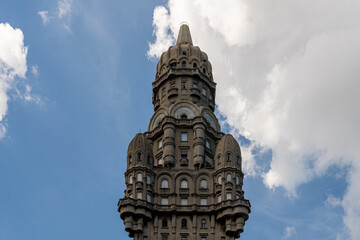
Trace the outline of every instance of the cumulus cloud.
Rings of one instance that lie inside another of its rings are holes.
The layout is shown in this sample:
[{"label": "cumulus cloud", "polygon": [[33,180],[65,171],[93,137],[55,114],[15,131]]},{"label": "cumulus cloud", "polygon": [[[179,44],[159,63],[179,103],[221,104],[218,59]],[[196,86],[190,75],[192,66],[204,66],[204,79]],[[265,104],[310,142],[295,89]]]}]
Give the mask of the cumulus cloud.
[{"label": "cumulus cloud", "polygon": [[27,71],[26,57],[27,55],[27,47],[24,46],[24,35],[20,29],[14,28],[7,23],[0,23],[0,138],[4,137],[6,130],[4,122],[4,118],[7,113],[9,96],[8,95],[8,90],[12,88],[14,84],[14,79],[17,77],[24,78]]},{"label": "cumulus cloud", "polygon": [[[360,69],[357,65],[360,61],[360,14],[360,2],[350,0],[338,1],[332,0],[306,1],[255,0],[226,0],[222,1],[208,0],[185,0],[181,1],[169,0],[166,6],[156,7],[154,13],[154,25],[155,43],[149,45],[148,57],[157,57],[168,48],[183,21],[188,22],[192,32],[193,42],[207,52],[213,67],[214,78],[217,83],[217,102],[220,113],[226,117],[226,121],[244,136],[259,145],[272,149],[273,156],[268,169],[261,173],[265,185],[270,188],[284,187],[291,196],[296,196],[296,190],[298,186],[324,174],[330,166],[344,167],[349,166],[347,191],[341,200],[342,205],[345,211],[344,222],[350,231],[351,239],[360,239],[360,191],[358,185],[360,181],[360,126],[360,95],[358,91],[360,87]],[[254,175],[255,161],[243,169]],[[251,157],[251,149],[246,154]]]},{"label": "cumulus cloud", "polygon": [[69,32],[70,32],[69,21],[69,19],[65,17],[69,17],[71,12],[72,6],[72,0],[59,0],[57,4],[57,6],[56,10],[49,13],[49,11],[47,10],[39,11],[38,13],[40,16],[44,25],[47,25],[45,24],[49,23],[50,19],[56,19],[60,20],[66,18],[64,23],[63,24],[64,28]]}]

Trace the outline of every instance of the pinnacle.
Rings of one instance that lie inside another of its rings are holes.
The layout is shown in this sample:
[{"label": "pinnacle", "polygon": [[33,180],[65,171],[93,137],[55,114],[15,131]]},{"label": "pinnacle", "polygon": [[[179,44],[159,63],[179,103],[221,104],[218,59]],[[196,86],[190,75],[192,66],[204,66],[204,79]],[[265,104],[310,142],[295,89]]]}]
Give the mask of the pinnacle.
[{"label": "pinnacle", "polygon": [[180,28],[176,44],[187,43],[191,43],[189,44],[193,45],[191,36],[189,26],[185,24],[182,24]]}]

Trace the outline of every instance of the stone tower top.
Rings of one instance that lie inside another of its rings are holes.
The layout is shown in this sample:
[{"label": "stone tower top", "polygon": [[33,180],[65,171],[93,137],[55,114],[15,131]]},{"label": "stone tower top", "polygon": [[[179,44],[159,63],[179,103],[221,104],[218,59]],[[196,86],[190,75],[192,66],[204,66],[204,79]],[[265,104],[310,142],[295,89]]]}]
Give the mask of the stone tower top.
[{"label": "stone tower top", "polygon": [[178,36],[176,45],[178,45],[182,43],[188,43],[192,45],[193,45],[191,36],[189,26],[185,24],[182,24],[180,28]]}]

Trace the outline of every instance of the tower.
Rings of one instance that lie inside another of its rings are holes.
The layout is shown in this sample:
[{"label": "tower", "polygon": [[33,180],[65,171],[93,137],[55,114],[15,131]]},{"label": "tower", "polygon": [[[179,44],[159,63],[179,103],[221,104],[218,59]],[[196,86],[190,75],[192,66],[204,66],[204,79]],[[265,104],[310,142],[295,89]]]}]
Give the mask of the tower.
[{"label": "tower", "polygon": [[137,134],[129,144],[127,156],[127,169],[125,173],[126,190],[125,197],[119,200],[118,209],[125,225],[125,229],[135,240],[231,240],[239,238],[249,214],[251,206],[249,201],[245,199],[242,189],[243,181],[243,174],[241,168],[242,157],[239,145],[232,135],[222,133],[217,118],[214,114],[216,84],[213,80],[211,65],[206,54],[198,47],[193,45],[188,25],[181,25],[176,44],[163,53],[157,65],[156,80],[152,83],[154,112],[149,124],[147,132]]}]

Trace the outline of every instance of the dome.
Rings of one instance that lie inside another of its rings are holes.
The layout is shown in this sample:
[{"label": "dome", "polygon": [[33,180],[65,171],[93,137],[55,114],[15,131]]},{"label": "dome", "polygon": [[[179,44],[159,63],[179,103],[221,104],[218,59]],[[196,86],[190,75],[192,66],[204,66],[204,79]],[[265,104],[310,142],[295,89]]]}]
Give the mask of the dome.
[{"label": "dome", "polygon": [[[140,133],[138,133],[132,140],[129,145],[128,150],[128,165],[132,164],[136,162],[149,163],[148,158],[150,158],[151,163],[153,158],[152,147],[151,145],[144,134]],[[138,161],[133,161],[136,160]]]},{"label": "dome", "polygon": [[[232,135],[228,134],[225,134],[218,143],[216,148],[215,159],[216,163],[215,166],[219,166],[218,165],[219,160],[221,162],[220,166],[230,165],[234,165],[237,164],[241,166],[241,152],[240,147],[237,141]],[[220,157],[221,159],[218,158]]]},{"label": "dome", "polygon": [[[181,74],[187,74],[184,70],[188,70],[188,74],[198,74],[212,82],[213,81],[212,72],[212,68],[211,64],[208,60],[208,57],[206,53],[201,51],[198,46],[193,46],[192,40],[189,28],[187,25],[181,25],[178,36],[176,46],[171,46],[167,51],[162,54],[159,61],[157,65],[156,81],[162,78],[162,76],[167,75],[171,72],[170,69],[180,69],[182,70]],[[177,71],[172,71],[175,73]]]}]

